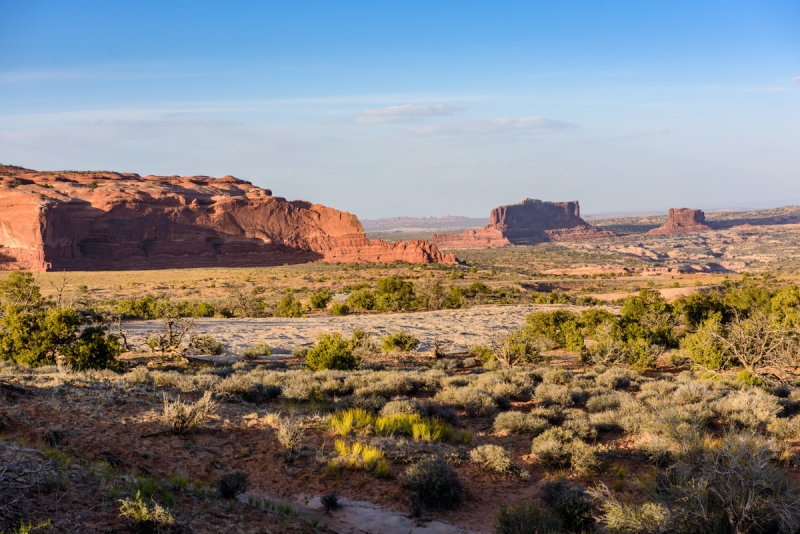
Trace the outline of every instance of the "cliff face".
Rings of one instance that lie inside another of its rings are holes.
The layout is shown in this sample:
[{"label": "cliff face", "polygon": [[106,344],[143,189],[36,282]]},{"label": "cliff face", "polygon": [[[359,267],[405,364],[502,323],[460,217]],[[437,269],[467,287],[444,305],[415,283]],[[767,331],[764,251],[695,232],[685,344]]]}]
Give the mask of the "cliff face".
[{"label": "cliff face", "polygon": [[456,261],[452,255],[444,255],[433,245],[425,241],[389,243],[366,238],[360,223],[354,215],[317,204],[274,197],[271,192],[230,176],[218,179],[203,176],[187,177],[164,177],[102,172],[38,172],[14,167],[0,166],[0,268],[19,268],[31,270],[106,270],[225,266],[264,266],[315,261],[374,262],[406,261],[420,263]]},{"label": "cliff face", "polygon": [[668,221],[664,225],[646,232],[649,234],[670,234],[681,233],[702,232],[711,230],[711,227],[706,224],[704,212],[702,210],[683,208],[670,208]]},{"label": "cliff face", "polygon": [[517,204],[502,206],[493,209],[490,218],[490,224],[482,229],[464,232],[460,234],[435,234],[433,238],[434,243],[445,248],[472,248],[515,245],[527,245],[550,241],[569,241],[613,237],[615,233],[602,230],[588,224],[580,218],[579,202],[575,201],[565,202],[545,202],[540,200],[526,199]]}]

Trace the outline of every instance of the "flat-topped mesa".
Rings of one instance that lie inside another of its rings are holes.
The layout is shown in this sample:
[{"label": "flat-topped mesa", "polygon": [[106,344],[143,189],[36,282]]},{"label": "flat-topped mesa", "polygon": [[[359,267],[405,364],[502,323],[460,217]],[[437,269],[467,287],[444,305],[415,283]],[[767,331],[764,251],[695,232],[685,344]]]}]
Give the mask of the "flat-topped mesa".
[{"label": "flat-topped mesa", "polygon": [[490,216],[490,224],[482,229],[469,231],[458,234],[434,234],[432,241],[442,248],[474,248],[516,245],[528,245],[551,241],[571,241],[602,238],[616,236],[613,232],[602,230],[590,225],[580,218],[579,201],[559,202],[547,202],[536,199],[526,199],[517,204],[501,206],[493,209]]},{"label": "flat-topped mesa", "polygon": [[317,204],[272,196],[272,192],[231,176],[216,179],[204,176],[145,176],[107,172],[40,172],[0,164],[0,269],[51,270],[118,270],[196,267],[267,266],[321,261],[332,262],[391,262],[397,260],[418,263],[455,263],[454,255],[443,255],[432,243],[416,240],[394,243],[366,239],[362,226],[355,215]]},{"label": "flat-topped mesa", "polygon": [[650,234],[658,235],[683,233],[702,232],[711,230],[711,227],[706,224],[704,212],[698,209],[680,208],[670,208],[668,221],[664,225],[646,232]]}]

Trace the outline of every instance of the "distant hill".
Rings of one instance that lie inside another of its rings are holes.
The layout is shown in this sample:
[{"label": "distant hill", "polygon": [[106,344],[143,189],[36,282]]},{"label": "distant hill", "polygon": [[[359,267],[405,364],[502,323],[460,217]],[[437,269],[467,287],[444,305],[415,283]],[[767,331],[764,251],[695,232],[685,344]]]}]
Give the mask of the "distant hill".
[{"label": "distant hill", "polygon": [[398,217],[371,219],[360,219],[365,232],[430,232],[462,230],[479,228],[489,223],[489,218],[473,218],[462,216],[454,216],[449,215],[441,217]]}]

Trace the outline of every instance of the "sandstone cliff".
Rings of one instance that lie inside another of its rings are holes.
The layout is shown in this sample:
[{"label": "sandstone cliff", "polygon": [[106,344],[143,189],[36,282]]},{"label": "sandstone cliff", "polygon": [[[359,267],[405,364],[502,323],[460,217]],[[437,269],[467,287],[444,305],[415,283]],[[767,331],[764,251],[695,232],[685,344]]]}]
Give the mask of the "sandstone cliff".
[{"label": "sandstone cliff", "polygon": [[668,221],[663,225],[646,232],[649,234],[670,234],[681,233],[702,232],[711,230],[711,227],[706,224],[704,212],[702,210],[683,208],[670,208]]},{"label": "sandstone cliff", "polygon": [[490,224],[478,230],[472,230],[457,234],[434,234],[432,241],[442,248],[474,248],[516,245],[528,245],[550,241],[573,241],[616,236],[613,232],[605,231],[590,225],[580,218],[579,202],[575,201],[565,202],[546,202],[535,199],[526,199],[517,204],[502,206],[493,209],[490,218]]},{"label": "sandstone cliff", "polygon": [[418,263],[455,262],[454,255],[443,255],[432,243],[417,240],[393,243],[367,239],[358,220],[354,215],[327,207],[302,201],[288,201],[250,183],[230,176],[217,179],[204,176],[177,177],[144,176],[107,172],[39,172],[11,166],[0,166],[0,268],[35,270],[104,270],[228,266],[263,266],[316,261],[338,262],[388,262],[399,260]]}]

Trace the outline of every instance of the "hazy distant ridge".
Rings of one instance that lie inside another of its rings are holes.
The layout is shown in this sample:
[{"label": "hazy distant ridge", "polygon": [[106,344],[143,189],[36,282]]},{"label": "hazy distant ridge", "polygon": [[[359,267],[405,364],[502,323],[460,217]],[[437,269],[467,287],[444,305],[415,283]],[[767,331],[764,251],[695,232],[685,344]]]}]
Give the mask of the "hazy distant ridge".
[{"label": "hazy distant ridge", "polygon": [[462,216],[454,216],[448,215],[441,217],[398,217],[371,219],[360,219],[365,232],[421,231],[460,230],[479,228],[489,223],[489,218],[474,218]]}]

